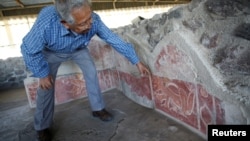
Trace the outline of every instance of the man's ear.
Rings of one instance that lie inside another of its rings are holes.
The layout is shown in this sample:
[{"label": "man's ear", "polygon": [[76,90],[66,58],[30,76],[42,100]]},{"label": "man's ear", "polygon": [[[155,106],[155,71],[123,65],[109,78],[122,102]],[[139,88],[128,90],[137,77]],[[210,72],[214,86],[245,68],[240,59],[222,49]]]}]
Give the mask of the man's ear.
[{"label": "man's ear", "polygon": [[61,22],[64,26],[65,28],[69,29],[70,27],[68,23],[64,20],[61,20]]}]

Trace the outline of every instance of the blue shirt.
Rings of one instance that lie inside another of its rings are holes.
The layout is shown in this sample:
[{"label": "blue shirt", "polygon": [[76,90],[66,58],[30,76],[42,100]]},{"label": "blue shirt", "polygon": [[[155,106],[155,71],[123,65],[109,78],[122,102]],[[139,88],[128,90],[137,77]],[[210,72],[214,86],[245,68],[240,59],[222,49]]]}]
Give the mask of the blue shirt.
[{"label": "blue shirt", "polygon": [[32,72],[34,77],[38,77],[41,78],[45,77],[49,75],[49,68],[47,62],[43,56],[42,51],[46,48],[52,51],[60,53],[69,53],[73,52],[77,49],[87,47],[92,37],[96,35],[102,39],[111,46],[117,51],[123,55],[133,64],[139,63],[139,60],[132,45],[122,40],[119,36],[115,34],[103,23],[98,14],[92,12],[92,26],[90,30],[86,33],[82,34],[75,34],[63,26],[60,21],[61,20],[54,6],[48,6],[43,8],[39,14],[32,28],[23,39],[21,46],[21,51],[24,58],[25,63],[28,69]]}]

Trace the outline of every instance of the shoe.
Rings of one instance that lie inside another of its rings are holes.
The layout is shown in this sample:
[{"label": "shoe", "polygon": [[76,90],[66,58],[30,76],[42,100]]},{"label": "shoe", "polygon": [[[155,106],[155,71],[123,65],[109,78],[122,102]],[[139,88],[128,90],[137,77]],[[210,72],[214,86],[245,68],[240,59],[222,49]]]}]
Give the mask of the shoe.
[{"label": "shoe", "polygon": [[49,129],[45,129],[43,130],[37,131],[37,141],[51,141],[52,139],[51,135],[49,131]]},{"label": "shoe", "polygon": [[93,113],[92,113],[94,117],[98,117],[103,121],[111,121],[113,118],[113,116],[108,112],[104,109],[103,109],[99,111],[93,111]]}]

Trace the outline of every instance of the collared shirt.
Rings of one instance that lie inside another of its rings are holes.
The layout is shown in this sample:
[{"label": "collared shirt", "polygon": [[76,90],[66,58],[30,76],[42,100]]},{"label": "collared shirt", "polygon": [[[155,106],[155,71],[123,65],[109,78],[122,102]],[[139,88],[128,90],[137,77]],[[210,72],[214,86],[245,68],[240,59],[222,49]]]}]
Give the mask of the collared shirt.
[{"label": "collared shirt", "polygon": [[25,63],[28,69],[32,72],[34,77],[38,77],[41,78],[45,77],[49,75],[49,69],[48,64],[43,56],[42,51],[46,48],[52,51],[60,53],[69,53],[73,52],[77,49],[87,47],[92,37],[96,35],[102,39],[111,46],[117,51],[123,55],[133,64],[140,62],[132,45],[132,44],[128,43],[124,41],[117,35],[110,30],[102,21],[97,13],[92,12],[92,26],[90,30],[86,33],[82,34],[75,34],[69,30],[64,27],[60,21],[60,18],[54,6],[48,6],[43,8],[39,14],[34,24],[31,29],[23,39],[21,46],[21,51],[24,58]]}]

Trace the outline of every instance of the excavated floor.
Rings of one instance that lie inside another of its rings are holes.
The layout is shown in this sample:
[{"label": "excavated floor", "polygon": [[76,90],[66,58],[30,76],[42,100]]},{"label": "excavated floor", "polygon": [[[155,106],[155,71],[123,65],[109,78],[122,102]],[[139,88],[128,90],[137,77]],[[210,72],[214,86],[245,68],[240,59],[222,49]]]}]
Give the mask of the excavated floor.
[{"label": "excavated floor", "polygon": [[[114,120],[108,122],[104,122],[94,117],[92,117],[91,112],[87,98],[72,101],[64,104],[58,105],[55,106],[54,124],[51,129],[53,136],[53,141],[205,141],[204,137],[198,135],[185,127],[154,110],[138,105],[129,99],[121,92],[117,90],[111,90],[104,93],[105,102],[107,106],[106,109],[114,115]],[[24,88],[19,89],[16,89],[0,91],[0,141],[35,141],[35,135],[36,133],[33,128],[33,117],[34,109],[30,109]]]}]

